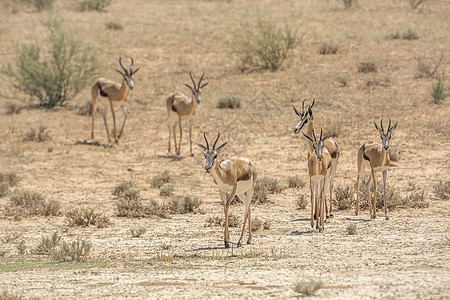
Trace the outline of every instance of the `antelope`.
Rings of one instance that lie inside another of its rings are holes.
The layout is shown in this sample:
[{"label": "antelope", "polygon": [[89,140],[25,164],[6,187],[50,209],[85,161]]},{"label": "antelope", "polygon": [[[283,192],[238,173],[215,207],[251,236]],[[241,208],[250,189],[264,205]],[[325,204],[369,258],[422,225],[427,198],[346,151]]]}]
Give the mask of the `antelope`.
[{"label": "antelope", "polygon": [[[91,89],[92,101],[92,125],[91,138],[94,139],[94,127],[95,117],[97,109],[98,99],[102,100],[107,99],[109,102],[111,111],[113,118],[113,123],[114,127],[113,132],[115,143],[117,143],[123,133],[123,131],[127,117],[127,110],[126,108],[128,92],[134,88],[134,74],[137,73],[140,67],[133,71],[134,62],[133,58],[129,56],[131,63],[129,71],[122,65],[122,55],[119,59],[119,63],[124,71],[123,72],[116,68],[115,70],[123,77],[121,85],[118,83],[105,78],[98,78],[93,85]],[[122,109],[124,117],[122,127],[118,136],[116,134],[116,122],[113,102],[119,103]],[[107,121],[107,116],[109,108],[106,103],[103,115],[104,122],[106,129],[108,141],[111,142]]]},{"label": "antelope", "polygon": [[[311,225],[314,229],[314,218],[313,207],[315,207],[315,214],[317,218],[316,227],[321,233],[324,228],[324,211],[325,201],[323,193],[326,183],[329,178],[331,173],[332,161],[330,153],[324,145],[324,142],[330,137],[328,136],[322,137],[322,129],[321,129],[319,141],[317,140],[313,129],[312,132],[313,138],[302,132],[303,135],[307,138],[308,142],[314,151],[312,155],[309,156],[308,161],[308,167],[310,180],[311,200]],[[316,200],[313,202],[313,198]]]},{"label": "antelope", "polygon": [[[330,209],[328,210],[327,202],[325,201],[326,218],[333,217],[332,208],[332,199],[333,183],[335,176],[338,162],[340,155],[340,148],[338,143],[335,138],[329,137],[324,143],[326,148],[331,156],[331,172],[328,183],[329,185],[329,191],[330,195],[329,200]],[[304,106],[306,99],[302,102],[302,111],[301,113],[293,106],[295,112],[300,118],[298,124],[294,128],[294,133],[297,134],[300,132],[305,133],[311,137],[313,135],[314,121],[312,109],[315,103],[315,99],[313,97],[313,102],[308,108],[306,112]],[[308,158],[312,155],[314,151],[313,147],[311,143],[307,141],[306,145],[308,152]],[[305,132],[306,123],[308,125]]]},{"label": "antelope", "polygon": [[206,146],[194,141],[204,152],[206,160],[205,168],[206,172],[212,174],[215,183],[218,187],[224,210],[225,217],[224,232],[224,237],[225,249],[230,247],[228,227],[228,211],[232,200],[236,195],[244,202],[244,218],[242,230],[237,246],[241,246],[247,219],[248,223],[249,234],[247,244],[251,244],[252,237],[251,230],[251,214],[250,205],[253,195],[255,184],[257,177],[257,172],[253,164],[248,158],[241,156],[234,156],[231,158],[217,162],[217,155],[225,148],[229,141],[216,148],[217,141],[219,140],[220,134],[219,132],[211,150],[205,132],[204,135]]},{"label": "antelope", "polygon": [[[398,122],[393,126],[391,128],[391,121],[389,118],[389,125],[386,133],[384,132],[383,123],[383,119],[380,120],[381,130],[374,121],[375,127],[379,132],[382,144],[374,141],[368,141],[364,143],[359,147],[357,157],[357,166],[358,170],[357,183],[357,198],[355,214],[358,215],[359,211],[359,193],[360,177],[364,175],[364,170],[366,166],[371,168],[371,172],[368,183],[368,200],[371,218],[376,218],[376,191],[377,187],[376,182],[375,172],[383,172],[383,194],[385,218],[389,220],[386,203],[385,192],[385,188],[388,166],[390,165],[389,146],[392,131],[397,127]],[[370,196],[370,182],[373,178],[374,184],[374,191],[373,208],[372,206]]]},{"label": "antelope", "polygon": [[[193,83],[193,87],[188,84],[184,84],[192,91],[192,97],[189,97],[179,92],[171,94],[166,101],[166,105],[168,116],[169,136],[169,140],[168,151],[170,154],[171,148],[171,129],[172,117],[178,116],[178,120],[174,122],[173,129],[173,133],[175,149],[177,155],[180,155],[181,142],[182,138],[182,131],[181,122],[182,118],[189,119],[189,132],[190,152],[191,156],[193,155],[192,150],[192,141],[191,137],[192,125],[193,118],[195,115],[197,104],[200,104],[202,88],[204,88],[208,83],[201,84],[204,77],[204,73],[202,71],[202,75],[197,85],[196,84],[192,76],[192,72],[190,72],[190,77]],[[176,128],[177,122],[178,122],[180,132],[179,145],[177,150],[176,132]]]}]

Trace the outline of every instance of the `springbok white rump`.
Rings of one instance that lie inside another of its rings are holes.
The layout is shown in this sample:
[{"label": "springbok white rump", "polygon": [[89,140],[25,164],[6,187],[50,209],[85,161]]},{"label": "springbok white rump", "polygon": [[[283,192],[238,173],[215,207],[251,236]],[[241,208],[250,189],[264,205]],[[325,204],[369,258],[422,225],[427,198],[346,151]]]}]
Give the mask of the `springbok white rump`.
[{"label": "springbok white rump", "polygon": [[[168,151],[170,154],[171,148],[171,135],[172,131],[171,128],[172,118],[177,116],[179,120],[174,122],[173,129],[174,142],[176,154],[180,155],[181,142],[182,138],[182,130],[181,123],[182,119],[187,119],[189,122],[189,134],[190,152],[193,156],[192,149],[192,141],[191,137],[192,125],[193,117],[195,116],[196,108],[197,104],[200,104],[202,90],[208,83],[201,84],[204,77],[204,73],[203,72],[197,86],[192,76],[192,72],[190,72],[190,77],[193,84],[193,88],[190,84],[184,84],[192,91],[192,97],[189,97],[179,92],[171,94],[166,101],[166,105],[168,116],[169,136],[169,140]],[[177,150],[176,131],[176,127],[178,121],[180,133],[179,145]]]},{"label": "springbok white rump", "polygon": [[[131,63],[129,71],[122,65],[122,57],[119,58],[119,63],[125,73],[117,69],[115,70],[122,75],[123,79],[121,84],[118,83],[105,78],[98,78],[94,83],[91,89],[92,101],[92,123],[91,138],[94,139],[94,125],[98,102],[99,99],[107,99],[109,106],[105,104],[103,117],[109,143],[111,142],[110,135],[107,123],[107,116],[109,108],[110,107],[113,118],[113,132],[115,143],[118,143],[118,141],[122,135],[127,117],[127,112],[126,108],[129,91],[134,88],[134,74],[137,73],[140,67],[133,71],[134,62],[133,58],[129,56]],[[119,103],[122,109],[124,116],[122,127],[118,136],[116,133],[116,122],[113,102]]]},{"label": "springbok white rump", "polygon": [[257,173],[256,169],[252,163],[248,158],[240,156],[234,156],[230,159],[222,160],[217,164],[217,156],[225,147],[229,141],[226,142],[216,149],[216,145],[221,133],[219,132],[211,150],[205,132],[204,137],[206,146],[194,141],[204,152],[206,160],[205,169],[207,173],[211,173],[215,182],[218,187],[224,209],[225,218],[224,231],[224,239],[225,247],[229,249],[228,212],[232,200],[236,195],[244,202],[244,220],[241,235],[237,244],[239,246],[241,246],[247,219],[248,219],[249,236],[246,244],[251,244],[252,237],[251,230],[251,212],[250,205],[252,198],[257,177]]},{"label": "springbok white rump", "polygon": [[[357,166],[358,170],[357,183],[357,198],[355,214],[358,215],[359,211],[359,195],[360,177],[364,175],[364,171],[365,167],[371,167],[371,172],[367,186],[368,190],[368,201],[371,218],[376,218],[376,192],[377,186],[376,181],[375,172],[383,172],[383,194],[385,218],[389,220],[386,203],[385,191],[386,187],[387,170],[390,163],[389,146],[392,131],[397,127],[398,122],[393,126],[391,128],[391,121],[389,118],[389,124],[386,134],[382,123],[383,119],[380,120],[381,130],[374,121],[375,128],[379,131],[382,141],[382,145],[374,141],[368,141],[364,143],[359,147],[357,157]],[[374,183],[373,206],[371,202],[371,195],[370,191],[371,179]]]}]

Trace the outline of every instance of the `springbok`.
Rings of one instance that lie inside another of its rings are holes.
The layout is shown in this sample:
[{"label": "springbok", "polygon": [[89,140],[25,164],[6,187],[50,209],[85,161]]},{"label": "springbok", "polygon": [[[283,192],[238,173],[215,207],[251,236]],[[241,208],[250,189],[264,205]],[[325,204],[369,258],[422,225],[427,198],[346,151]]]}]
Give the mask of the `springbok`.
[{"label": "springbok", "polygon": [[206,146],[194,141],[204,152],[206,160],[205,169],[207,173],[211,173],[215,182],[218,187],[224,209],[225,218],[224,231],[224,239],[225,247],[229,249],[228,215],[228,211],[232,200],[236,195],[244,202],[244,218],[242,230],[237,246],[241,246],[247,219],[248,219],[249,236],[246,244],[251,244],[252,237],[251,230],[251,215],[250,204],[253,196],[254,188],[257,177],[257,172],[253,164],[248,158],[240,156],[234,156],[230,159],[222,160],[217,163],[217,156],[225,147],[229,141],[216,148],[216,144],[220,136],[219,132],[211,150],[205,132],[204,137]]},{"label": "springbok", "polygon": [[[326,217],[333,217],[332,208],[332,199],[333,183],[335,176],[338,162],[340,155],[340,148],[338,143],[336,139],[330,136],[324,143],[326,148],[331,156],[331,172],[329,180],[326,184],[327,186],[329,183],[329,191],[330,195],[329,200],[329,210],[325,199],[325,203]],[[301,132],[311,136],[313,135],[314,119],[312,109],[315,103],[314,97],[312,103],[308,108],[306,112],[304,105],[306,100],[307,99],[303,100],[301,113],[293,106],[295,112],[300,118],[298,124],[294,128],[294,133],[297,134]],[[307,142],[308,158],[312,155],[314,151],[311,143]],[[307,128],[305,132],[306,124],[308,124]]]},{"label": "springbok", "polygon": [[[182,118],[189,120],[189,134],[190,150],[190,154],[193,155],[192,150],[192,141],[191,137],[192,125],[193,117],[195,116],[196,108],[197,104],[200,104],[202,88],[204,88],[208,83],[201,84],[204,77],[204,73],[202,71],[202,75],[197,85],[196,84],[192,76],[192,72],[190,72],[190,77],[193,83],[193,87],[188,84],[184,84],[192,91],[192,97],[189,97],[179,92],[171,94],[166,101],[166,106],[168,115],[169,137],[169,142],[168,151],[170,154],[171,148],[171,129],[172,117],[178,116],[178,120],[174,122],[173,129],[174,141],[176,153],[178,155],[180,155],[181,142],[182,138],[182,128],[181,124]],[[180,132],[179,145],[177,150],[176,132],[176,128],[177,122],[178,122]]]},{"label": "springbok", "polygon": [[[330,137],[328,136],[322,137],[322,129],[321,129],[319,141],[317,140],[313,129],[312,132],[313,138],[302,132],[303,135],[307,138],[308,142],[313,149],[314,153],[308,157],[308,168],[310,180],[311,198],[311,225],[314,229],[314,216],[313,209],[315,206],[315,214],[317,219],[315,228],[322,232],[324,228],[324,208],[325,204],[324,193],[324,188],[326,183],[330,176],[332,163],[331,156],[326,147],[324,147],[324,142]],[[313,197],[315,200],[313,203]]]},{"label": "springbok", "polygon": [[[368,201],[371,218],[376,218],[376,192],[377,186],[376,181],[375,172],[383,172],[383,194],[385,218],[389,220],[386,203],[385,191],[385,187],[388,167],[390,163],[389,146],[392,131],[397,127],[398,122],[393,126],[391,128],[391,121],[389,118],[389,125],[386,133],[384,132],[383,123],[383,119],[382,118],[380,123],[381,127],[381,130],[374,121],[375,128],[379,131],[382,144],[380,144],[374,141],[368,141],[364,143],[359,147],[357,157],[358,176],[357,177],[357,198],[355,214],[358,215],[359,211],[359,195],[360,177],[364,175],[364,170],[366,166],[371,168],[371,172],[368,183]],[[370,187],[372,178],[374,182],[374,192],[373,207],[371,201]]]},{"label": "springbok", "polygon": [[[115,143],[117,143],[123,133],[123,131],[127,117],[127,111],[126,109],[128,92],[134,88],[134,74],[137,73],[140,67],[133,71],[134,62],[133,58],[129,56],[131,63],[129,71],[122,65],[122,57],[119,58],[119,63],[124,71],[124,73],[116,68],[116,71],[121,74],[123,78],[121,84],[118,83],[105,78],[98,78],[93,85],[91,89],[92,101],[92,125],[91,138],[94,139],[94,128],[95,116],[97,111],[98,99],[103,100],[109,100],[109,106],[105,104],[103,117],[109,143],[111,141],[107,121],[107,116],[109,108],[110,107],[113,118],[113,123],[114,127],[113,132]],[[118,136],[116,134],[116,122],[113,102],[119,103],[122,109],[124,116],[122,127]]]}]

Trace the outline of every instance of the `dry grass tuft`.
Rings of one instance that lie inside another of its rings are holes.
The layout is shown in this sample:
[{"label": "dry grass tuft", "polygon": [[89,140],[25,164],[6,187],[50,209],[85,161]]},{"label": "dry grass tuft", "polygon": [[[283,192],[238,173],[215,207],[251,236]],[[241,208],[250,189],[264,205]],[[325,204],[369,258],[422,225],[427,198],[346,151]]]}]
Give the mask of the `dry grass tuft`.
[{"label": "dry grass tuft", "polygon": [[17,245],[17,248],[20,255],[22,255],[26,254],[26,251],[27,247],[25,243],[25,240],[21,240]]},{"label": "dry grass tuft", "polygon": [[83,208],[81,209],[75,209],[71,210],[65,214],[69,226],[85,226],[94,225],[98,228],[103,228],[111,226],[112,224],[109,218],[104,215],[97,213],[91,208]]},{"label": "dry grass tuft", "polygon": [[260,189],[264,190],[273,194],[274,193],[281,193],[284,189],[284,187],[283,187],[278,179],[265,177],[264,178],[258,179],[256,183],[256,186]]},{"label": "dry grass tuft", "polygon": [[389,149],[388,151],[391,161],[396,162],[400,160],[400,152],[394,149],[390,148]]},{"label": "dry grass tuft", "polygon": [[61,236],[57,233],[59,232],[54,232],[51,236],[47,237],[42,237],[40,242],[36,247],[33,252],[37,254],[47,254],[49,255],[54,252],[56,248],[59,244],[61,240]]},{"label": "dry grass tuft", "polygon": [[7,215],[11,215],[20,220],[20,217],[32,215],[53,216],[59,215],[60,211],[60,205],[59,201],[54,200],[46,201],[42,195],[36,192],[31,191],[27,190],[16,190],[9,194],[10,206],[5,208]]},{"label": "dry grass tuft", "polygon": [[[408,207],[408,202],[406,198],[401,197],[399,191],[395,188],[391,186],[387,185],[386,190],[386,199],[387,209],[393,210],[399,207]],[[361,181],[360,188],[360,208],[364,209],[368,208],[367,185],[367,181]],[[382,183],[377,181],[377,196],[376,209],[384,209],[383,195],[382,190]],[[372,180],[371,189],[371,201],[373,201],[373,182]]]},{"label": "dry grass tuft", "polygon": [[236,96],[225,96],[218,99],[217,105],[216,107],[221,109],[226,108],[233,109],[237,109],[241,108],[241,101],[240,97]]},{"label": "dry grass tuft", "polygon": [[319,53],[323,55],[334,54],[336,54],[338,50],[338,46],[336,45],[331,44],[327,43],[323,43],[319,50]]},{"label": "dry grass tuft", "polygon": [[450,180],[442,181],[440,180],[438,183],[434,184],[433,188],[434,192],[438,198],[442,200],[446,200],[450,199]]},{"label": "dry grass tuft", "polygon": [[109,21],[111,22],[106,23],[106,28],[110,30],[122,30],[124,29],[123,25],[120,24],[120,23],[113,21]]},{"label": "dry grass tuft", "polygon": [[442,62],[444,57],[443,52],[442,52],[439,60],[433,66],[424,62],[423,60],[419,58],[418,61],[418,72],[417,72],[415,77],[418,78],[430,78],[434,76],[437,72]]},{"label": "dry grass tuft", "polygon": [[84,0],[80,5],[80,10],[83,11],[95,11],[93,10],[100,12],[104,11],[106,7],[110,5],[112,0]]},{"label": "dry grass tuft", "polygon": [[8,234],[3,238],[2,237],[2,242],[5,243],[11,243],[17,240],[23,236],[22,233],[16,232],[12,232],[14,233]]},{"label": "dry grass tuft", "polygon": [[[92,114],[92,101],[90,100],[88,100],[85,104],[79,107],[78,106],[77,113],[78,115],[85,116],[91,116]],[[101,105],[99,105],[98,104],[96,113],[99,114],[103,114],[103,110]]]},{"label": "dry grass tuft", "polygon": [[174,187],[171,185],[165,185],[167,186],[163,186],[160,191],[160,196],[167,197],[173,195]]},{"label": "dry grass tuft", "polygon": [[357,229],[356,224],[349,224],[347,227],[347,231],[348,235],[355,235],[357,233]]},{"label": "dry grass tuft", "polygon": [[335,196],[333,199],[335,209],[340,210],[344,210],[351,209],[353,205],[354,202],[353,197],[354,193],[354,189],[352,185],[348,185],[344,187],[339,186],[336,190],[335,188]]},{"label": "dry grass tuft", "polygon": [[202,201],[195,197],[187,196],[182,197],[184,198],[174,198],[170,200],[168,205],[169,209],[172,213],[177,213],[181,214],[193,212],[196,213],[202,203]]},{"label": "dry grass tuft", "polygon": [[295,204],[296,202],[296,207],[299,209],[305,209],[308,204],[308,200],[305,195],[306,194],[299,194],[297,198]]},{"label": "dry grass tuft", "polygon": [[139,237],[144,234],[146,233],[146,229],[143,227],[138,227],[140,228],[130,229],[131,236],[134,237]]},{"label": "dry grass tuft", "polygon": [[34,253],[38,254],[42,254],[49,255],[52,259],[56,260],[65,261],[74,261],[83,262],[87,260],[93,244],[89,241],[84,240],[80,238],[74,241],[63,241],[57,231],[50,236],[41,238],[41,241],[34,250]]},{"label": "dry grass tuft", "polygon": [[419,39],[418,34],[416,32],[409,29],[407,31],[402,34],[402,39],[407,40],[415,40]]},{"label": "dry grass tuft", "polygon": [[154,176],[151,181],[151,184],[152,188],[160,188],[166,183],[170,182],[171,178],[169,173],[168,170],[165,170],[164,172]]},{"label": "dry grass tuft", "polygon": [[[224,217],[214,216],[210,217],[206,220],[206,222],[205,227],[209,227],[218,226],[222,227],[225,225],[225,221]],[[231,213],[228,216],[228,226],[231,227],[238,227],[242,224],[239,219],[238,217]]]},{"label": "dry grass tuft", "polygon": [[296,175],[294,176],[292,176],[288,177],[287,181],[288,183],[288,187],[293,188],[301,188],[305,187],[306,183],[300,176]]},{"label": "dry grass tuft", "polygon": [[130,190],[125,190],[116,203],[116,215],[119,217],[145,217],[144,209],[143,200],[140,195],[140,191],[135,189],[128,189]]},{"label": "dry grass tuft", "polygon": [[306,282],[296,282],[294,285],[293,289],[296,293],[300,293],[309,296],[314,294],[317,290],[321,289],[324,285],[322,281],[310,281]]},{"label": "dry grass tuft", "polygon": [[374,62],[362,62],[358,64],[357,69],[359,73],[367,73],[376,72],[377,70],[376,66]]}]

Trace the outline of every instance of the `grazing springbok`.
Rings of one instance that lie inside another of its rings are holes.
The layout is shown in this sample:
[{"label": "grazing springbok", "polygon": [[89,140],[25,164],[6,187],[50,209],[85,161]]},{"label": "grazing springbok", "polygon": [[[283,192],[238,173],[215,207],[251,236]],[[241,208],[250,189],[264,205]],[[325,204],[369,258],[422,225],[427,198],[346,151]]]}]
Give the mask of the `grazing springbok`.
[{"label": "grazing springbok", "polygon": [[237,246],[241,246],[247,219],[248,219],[249,236],[246,244],[251,244],[252,237],[251,230],[251,215],[250,204],[253,196],[254,188],[257,177],[257,173],[255,167],[248,158],[240,156],[234,156],[231,158],[217,162],[217,156],[225,147],[229,141],[223,143],[220,147],[216,148],[216,144],[220,136],[219,132],[211,150],[205,132],[204,137],[206,146],[194,141],[204,152],[206,160],[205,169],[207,173],[211,173],[215,182],[218,187],[224,209],[225,218],[224,231],[224,239],[225,247],[229,248],[228,216],[228,212],[232,199],[237,195],[243,202],[245,206],[244,218],[242,230]]},{"label": "grazing springbok", "polygon": [[[127,111],[126,109],[128,92],[134,88],[134,74],[137,73],[140,67],[133,71],[134,62],[133,58],[129,56],[131,63],[129,71],[122,65],[122,57],[119,58],[119,63],[124,72],[117,69],[115,70],[122,75],[123,79],[121,84],[118,83],[105,78],[98,78],[93,85],[91,89],[92,101],[92,125],[91,138],[94,139],[94,127],[95,117],[97,110],[98,100],[109,100],[109,108],[106,101],[105,104],[103,117],[109,143],[111,141],[107,121],[107,114],[110,107],[113,118],[113,125],[114,127],[113,132],[115,143],[117,143],[123,133],[123,131],[127,117]],[[116,122],[113,102],[120,104],[124,115],[122,127],[118,136],[116,133]]]},{"label": "grazing springbok", "polygon": [[[338,162],[340,154],[340,148],[338,143],[336,139],[331,137],[324,141],[325,147],[328,151],[330,153],[332,162],[331,169],[331,173],[329,178],[329,182],[325,183],[329,186],[329,191],[330,195],[329,200],[329,210],[325,199],[325,203],[326,217],[333,217],[332,208],[332,201],[333,183],[335,176]],[[298,124],[294,128],[294,133],[297,134],[300,132],[305,133],[310,136],[313,136],[314,121],[312,109],[315,103],[315,99],[313,97],[313,102],[308,108],[306,112],[304,106],[306,99],[302,102],[302,109],[301,113],[293,106],[295,112],[300,118]],[[307,142],[308,158],[312,155],[314,151],[311,143]],[[304,125],[308,124],[307,127]],[[327,186],[324,188],[327,189]]]},{"label": "grazing springbok", "polygon": [[[168,115],[169,137],[169,142],[168,151],[170,154],[171,148],[171,136],[172,128],[171,130],[172,117],[178,116],[178,120],[174,122],[173,128],[173,132],[176,154],[180,155],[181,142],[182,138],[182,128],[181,124],[182,118],[189,120],[189,132],[190,154],[193,155],[192,150],[192,141],[191,137],[192,125],[193,117],[195,116],[196,108],[197,104],[200,104],[202,88],[204,88],[208,83],[201,84],[204,77],[204,73],[202,71],[202,75],[197,85],[196,84],[192,76],[192,72],[190,72],[190,77],[193,83],[193,87],[188,84],[184,84],[192,91],[192,97],[189,97],[179,92],[171,94],[166,101],[166,106]],[[177,122],[179,125],[180,135],[178,148],[177,149],[176,132],[176,128]]]},{"label": "grazing springbok", "polygon": [[[385,218],[389,220],[386,203],[385,191],[386,185],[387,170],[390,163],[389,146],[392,131],[397,127],[398,122],[393,126],[391,128],[391,121],[389,118],[389,124],[386,134],[384,131],[382,120],[381,118],[380,126],[381,124],[381,130],[374,121],[375,128],[379,131],[382,144],[380,144],[374,141],[368,141],[364,143],[359,147],[357,157],[358,176],[357,177],[357,198],[355,214],[358,215],[359,211],[359,195],[360,177],[364,175],[365,166],[370,167],[371,171],[367,187],[368,189],[368,201],[371,218],[376,218],[376,192],[377,188],[375,172],[383,172],[383,194]],[[374,194],[373,205],[372,207],[370,190],[371,180],[374,180]]]},{"label": "grazing springbok", "polygon": [[326,183],[329,178],[331,171],[332,162],[330,154],[324,145],[324,141],[330,137],[328,136],[322,137],[322,129],[321,129],[319,141],[317,140],[313,129],[312,132],[313,138],[302,132],[303,135],[307,138],[308,142],[313,149],[313,154],[308,157],[308,168],[310,180],[311,198],[311,225],[314,229],[314,216],[313,209],[315,206],[316,224],[316,229],[322,232],[324,228],[324,208],[325,204],[324,193],[324,188]]}]

